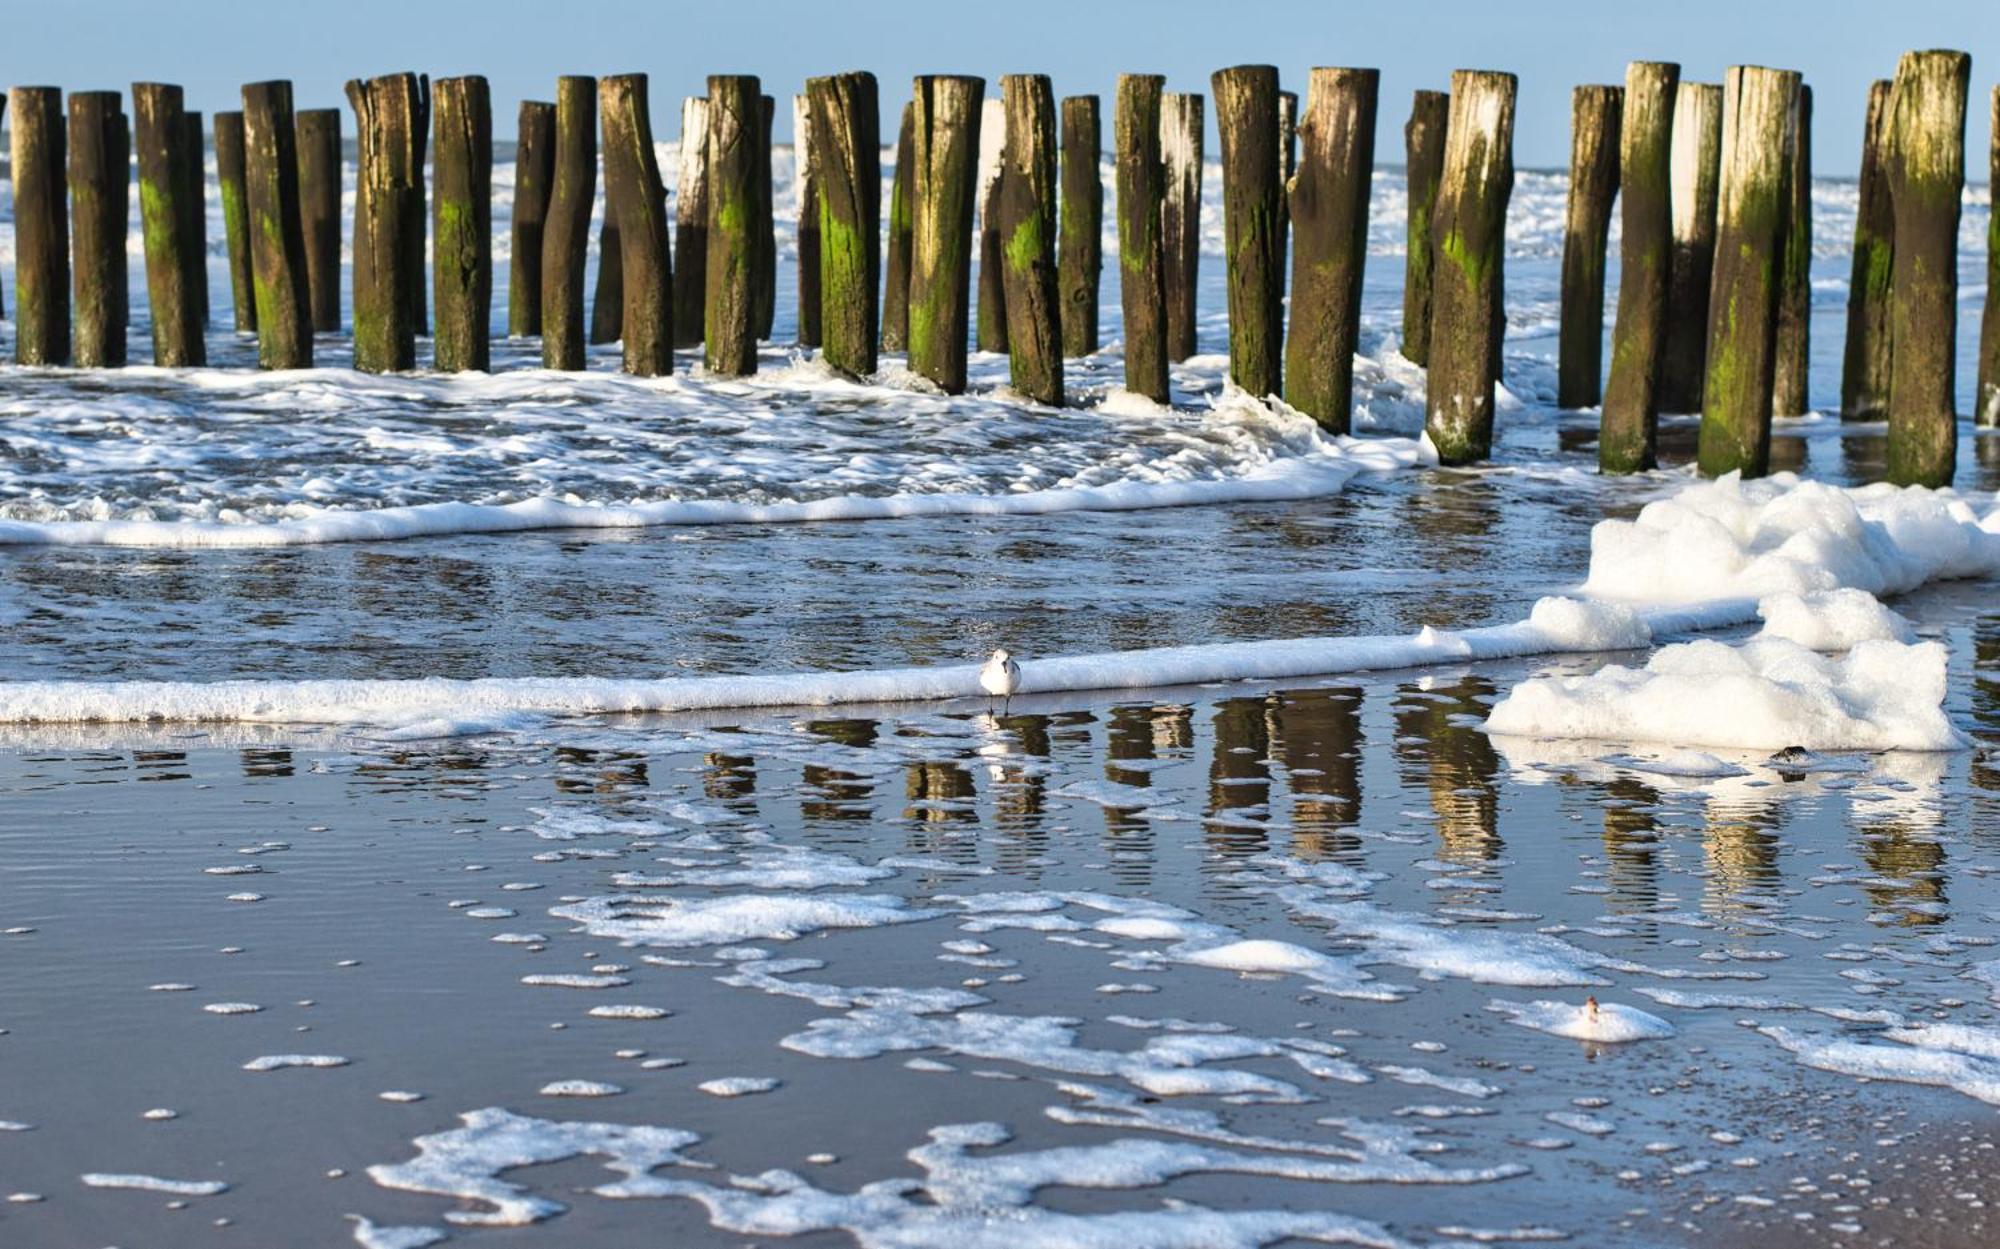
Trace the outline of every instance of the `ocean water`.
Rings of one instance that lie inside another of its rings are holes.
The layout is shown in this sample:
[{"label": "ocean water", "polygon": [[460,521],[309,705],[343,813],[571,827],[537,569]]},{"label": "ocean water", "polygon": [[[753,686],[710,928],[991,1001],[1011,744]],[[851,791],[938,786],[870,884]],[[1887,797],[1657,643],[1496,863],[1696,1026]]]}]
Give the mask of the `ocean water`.
[{"label": "ocean water", "polygon": [[[1170,409],[1121,394],[1114,238],[1106,238],[1105,352],[1069,365],[1070,405],[1045,409],[1008,395],[1004,357],[975,355],[968,396],[929,394],[891,359],[865,384],[837,380],[793,347],[790,155],[779,153],[779,323],[754,379],[623,379],[611,346],[581,375],[539,371],[533,344],[498,344],[492,377],[356,375],[330,336],[312,373],[256,374],[252,342],[212,329],[208,370],[0,371],[0,1197],[0,1244],[462,1243],[1107,1245],[1713,1243],[1798,1234],[1873,1244],[1976,1211],[1949,1183],[1877,1198],[1930,1138],[2000,1103],[1992,870],[1999,623],[1986,579],[1934,581],[1892,600],[1920,640],[1943,644],[1942,712],[1966,749],[1876,754],[1489,736],[1485,718],[1523,682],[1646,663],[1643,649],[1545,655],[1452,646],[1594,581],[1592,528],[1688,490],[1693,424],[1667,420],[1664,470],[1625,481],[1595,475],[1594,416],[1552,406],[1564,177],[1524,171],[1511,210],[1505,384],[1493,465],[1444,471],[1422,462],[1423,375],[1398,355],[1403,181],[1377,173],[1354,440],[1227,389],[1217,167],[1206,175],[1199,356],[1176,369]],[[1154,687],[1035,689],[1050,659],[1300,638],[1368,639],[1396,658],[1349,671]],[[560,702],[590,682],[716,681],[805,673],[816,705],[606,715]],[[1816,185],[1812,401],[1835,404],[1853,187]],[[1844,487],[1880,478],[1884,429],[1819,416],[1781,423],[1775,465]],[[344,711],[301,682],[548,681],[499,712],[438,697]],[[1029,689],[1003,706],[922,682],[1005,644],[1027,663]],[[1975,187],[1963,223],[1959,390],[1969,404],[1988,202]],[[26,714],[26,682],[79,682],[126,713],[92,724]],[[2000,489],[2000,445],[1966,431],[1957,486],[1973,530]],[[1643,640],[1745,639],[1753,614],[1665,619]],[[226,716],[179,712],[231,679],[267,682]],[[496,173],[496,289],[504,292],[509,168]],[[211,283],[220,327],[228,291],[212,210]],[[12,296],[11,220],[0,198],[0,282]],[[133,358],[149,354],[136,252]]]}]

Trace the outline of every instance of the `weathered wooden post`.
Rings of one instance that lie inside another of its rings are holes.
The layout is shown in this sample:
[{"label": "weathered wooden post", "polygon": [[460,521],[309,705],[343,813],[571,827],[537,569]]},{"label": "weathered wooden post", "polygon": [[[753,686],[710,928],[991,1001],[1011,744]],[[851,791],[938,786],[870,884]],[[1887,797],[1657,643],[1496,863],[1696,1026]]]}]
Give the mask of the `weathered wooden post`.
[{"label": "weathered wooden post", "polygon": [[872,73],[854,72],[807,80],[819,229],[820,257],[821,357],[834,368],[861,378],[877,370],[877,295],[880,266],[881,176],[878,88]]},{"label": "weathered wooden post", "polygon": [[[1297,127],[1299,112],[1299,99],[1296,92],[1281,90],[1278,95],[1279,125],[1280,196],[1278,215],[1282,237],[1289,234],[1289,206],[1286,193],[1297,168]],[[1288,243],[1279,248],[1281,284],[1283,280],[1282,261],[1288,250]]]},{"label": "weathered wooden post", "polygon": [[1888,410],[1891,355],[1888,309],[1894,252],[1894,220],[1887,169],[1893,87],[1889,80],[1876,80],[1869,90],[1857,191],[1857,203],[1843,354],[1841,414],[1843,420],[1881,420]]},{"label": "weathered wooden post", "polygon": [[821,244],[819,198],[819,142],[814,133],[809,96],[800,92],[792,97],[794,132],[793,148],[795,172],[793,186],[796,212],[795,249],[798,299],[797,326],[799,344],[804,347],[819,347],[822,337]]},{"label": "weathered wooden post", "polygon": [[1488,458],[1491,446],[1495,388],[1504,315],[1502,284],[1505,215],[1513,183],[1512,143],[1517,81],[1511,73],[1461,70],[1453,73],[1444,164],[1433,219],[1432,327],[1428,376],[1426,431],[1443,464],[1465,464]]},{"label": "weathered wooden post", "polygon": [[509,335],[517,337],[540,335],[541,328],[541,253],[554,169],[555,106],[550,102],[523,100],[519,108],[511,230],[509,289]]},{"label": "weathered wooden post", "polygon": [[1431,241],[1432,222],[1443,166],[1450,101],[1448,93],[1420,89],[1414,96],[1411,115],[1405,127],[1407,207],[1405,281],[1403,302],[1401,354],[1411,362],[1423,367],[1429,361],[1433,258]]},{"label": "weathered wooden post", "polygon": [[1812,242],[1811,157],[1812,87],[1801,84],[1796,108],[1795,137],[1789,151],[1786,188],[1787,222],[1779,269],[1779,307],[1774,349],[1773,415],[1779,417],[1799,416],[1809,411],[1808,385]]},{"label": "weathered wooden post", "polygon": [[1668,308],[1659,387],[1659,409],[1674,413],[1697,413],[1702,409],[1710,288],[1715,253],[1717,190],[1721,142],[1722,86],[1682,82],[1677,89],[1673,120],[1672,159],[1673,242],[1668,285]]},{"label": "weathered wooden post", "polygon": [[619,224],[624,306],[621,321],[624,371],[646,377],[669,375],[673,372],[672,281],[664,191],[652,136],[647,75],[627,74],[604,78],[600,87],[607,217],[615,217]]},{"label": "weathered wooden post", "polygon": [[773,170],[773,127],[775,102],[772,96],[760,95],[753,134],[755,141],[754,191],[752,230],[753,253],[753,317],[756,340],[770,340],[774,331],[776,288],[776,256]]},{"label": "weathered wooden post", "polygon": [[901,116],[888,213],[881,336],[883,350],[904,350],[908,347],[910,263],[913,232],[914,146],[914,103],[904,105]]},{"label": "weathered wooden post", "polygon": [[16,361],[24,365],[62,365],[69,362],[71,351],[69,240],[65,185],[67,160],[61,89],[53,87],[14,87],[11,92],[12,176],[16,289]]},{"label": "weathered wooden post", "polygon": [[1575,87],[1572,94],[1572,144],[1561,281],[1558,390],[1558,407],[1570,409],[1596,406],[1602,399],[1602,362],[1605,267],[1609,220],[1618,191],[1623,88],[1591,85]]},{"label": "weathered wooden post", "polygon": [[976,198],[978,255],[974,325],[974,345],[982,352],[1004,352],[1008,351],[1004,262],[1002,256],[998,198],[1007,113],[1002,98],[985,98],[982,103],[976,176]]},{"label": "weathered wooden post", "polygon": [[205,364],[205,341],[191,272],[203,262],[193,251],[181,223],[185,219],[179,202],[187,180],[180,169],[194,157],[188,150],[182,87],[167,84],[137,83],[132,86],[134,143],[136,148],[143,237],[155,364],[162,367],[187,367]]},{"label": "weathered wooden post", "polygon": [[492,291],[492,118],[487,80],[480,75],[440,79],[433,87],[434,166],[433,261],[435,323],[434,362],[439,371],[489,371]]},{"label": "weathered wooden post", "polygon": [[704,292],[706,269],[708,195],[707,153],[708,103],[706,97],[686,97],[682,102],[678,173],[675,194],[674,279],[673,327],[676,347],[697,347],[703,342]]},{"label": "weathered wooden post", "polygon": [[246,85],[242,90],[246,157],[246,202],[251,233],[253,277],[257,305],[259,367],[270,369],[308,369],[313,364],[313,344],[307,283],[305,244],[300,211],[296,133],[290,81],[278,80]]},{"label": "weathered wooden post", "polygon": [[[1985,427],[2000,426],[2000,212],[1989,208],[1987,286],[1982,319],[1980,352],[1975,395],[1975,423]],[[1989,188],[2000,187],[2000,86],[1995,86],[1991,100],[1990,158],[1991,168]]]},{"label": "weathered wooden post", "polygon": [[[339,109],[301,110],[297,115],[297,140],[299,151],[301,208],[306,246],[307,270],[312,328],[320,333],[340,330],[340,315],[342,160]],[[220,150],[221,118],[217,118],[218,154]]]},{"label": "weathered wooden post", "polygon": [[213,119],[219,194],[224,222],[235,329],[237,333],[254,333],[256,328],[254,286],[251,273],[250,243],[248,235],[242,115],[239,111],[217,112]]},{"label": "weathered wooden post", "polygon": [[352,298],[354,367],[365,372],[407,371],[415,368],[416,312],[409,299],[410,285],[404,271],[412,256],[406,237],[415,182],[423,176],[414,134],[421,114],[417,76],[406,72],[347,82],[345,91],[356,117],[358,163],[353,242]]},{"label": "weathered wooden post", "polygon": [[184,181],[178,203],[181,213],[181,227],[189,254],[195,258],[192,272],[193,297],[200,326],[205,329],[210,320],[210,303],[207,266],[205,143],[202,113],[190,110],[183,113],[183,123],[187,130],[186,147],[191,157],[179,168]]},{"label": "weathered wooden post", "polygon": [[757,372],[754,272],[757,246],[755,236],[760,85],[755,76],[721,75],[709,76],[707,145],[708,197],[704,329],[706,370],[722,376],[744,376]]},{"label": "weathered wooden post", "polygon": [[[116,284],[112,290],[113,320],[117,342],[118,362],[122,365],[129,360],[128,332],[130,325],[129,228],[132,207],[133,159],[132,129],[130,118],[121,108],[112,119],[112,141],[109,156],[111,166],[118,171],[112,182],[112,202],[109,210],[117,224],[119,254],[116,263]],[[4,105],[5,95],[0,92],[0,105]]]},{"label": "weathered wooden post", "polygon": [[408,284],[407,296],[416,331],[420,336],[430,332],[429,290],[426,279],[427,237],[429,226],[426,170],[432,111],[431,83],[427,74],[418,73],[416,77],[417,89],[417,109],[413,123],[413,137],[416,175],[413,195],[406,200],[409,217],[401,237],[408,253],[402,272]]},{"label": "weathered wooden post", "polygon": [[1099,300],[1103,198],[1100,160],[1102,147],[1099,102],[1095,95],[1066,97],[1062,102],[1062,124],[1059,286],[1063,348],[1065,356],[1086,356],[1098,350]]},{"label": "weathered wooden post", "polygon": [[556,104],[554,172],[549,206],[545,220],[541,262],[543,367],[573,371],[584,369],[588,328],[585,319],[583,290],[591,212],[596,193],[596,80],[591,76],[560,76]]},{"label": "weathered wooden post", "polygon": [[1160,148],[1160,102],[1165,77],[1151,74],[1120,74],[1118,81],[1114,122],[1121,301],[1124,321],[1125,389],[1161,404],[1170,400],[1165,343],[1165,294],[1163,240],[1160,232],[1163,171]]},{"label": "weathered wooden post", "polygon": [[1005,141],[998,199],[1001,250],[1005,269],[1005,299],[1012,388],[1029,399],[1059,407],[1063,400],[1063,365],[1055,249],[1057,218],[1056,110],[1050,79],[1043,75],[1009,75],[1002,78]]},{"label": "weathered wooden post", "polygon": [[984,89],[983,79],[963,76],[923,76],[916,79],[913,108],[912,236],[909,300],[909,366],[948,394],[962,394],[966,385],[967,329],[976,163]]},{"label": "weathered wooden post", "polygon": [[1353,363],[1358,344],[1372,177],[1379,74],[1375,69],[1313,68],[1310,75],[1305,114],[1300,130],[1301,156],[1288,196],[1293,232],[1292,319],[1286,339],[1285,392],[1288,402],[1332,433],[1347,434],[1351,422]]},{"label": "weathered wooden post", "polygon": [[1648,470],[1657,463],[1657,424],[1672,246],[1671,170],[1672,117],[1679,76],[1678,64],[1633,61],[1628,68],[1622,108],[1620,151],[1621,247],[1621,283],[1609,375],[1600,416],[1599,471],[1616,474]]},{"label": "weathered wooden post", "polygon": [[589,342],[594,345],[618,341],[622,324],[623,308],[623,269],[618,222],[609,208],[607,176],[607,205],[601,220],[598,247],[599,260],[590,312]]},{"label": "weathered wooden post", "polygon": [[1230,334],[1230,380],[1258,398],[1280,393],[1284,327],[1283,286],[1284,236],[1279,224],[1284,192],[1281,176],[1278,71],[1269,65],[1243,65],[1216,71],[1211,80],[1222,155],[1226,272]]},{"label": "weathered wooden post", "polygon": [[1196,298],[1201,237],[1201,190],[1203,166],[1204,98],[1198,93],[1165,93],[1161,105],[1161,147],[1164,166],[1162,216],[1167,357],[1170,362],[1183,361],[1196,353]]},{"label": "weathered wooden post", "polygon": [[1786,214],[1783,192],[1788,145],[1791,141],[1799,74],[1761,67],[1731,66],[1725,77],[1715,259],[1711,293],[1702,422],[1698,441],[1698,467],[1710,478],[1736,470],[1752,478],[1768,472],[1777,298],[1777,267]]},{"label": "weathered wooden post", "polygon": [[118,92],[72,92],[68,99],[67,153],[73,286],[73,359],[78,368],[117,367],[126,362],[124,325],[119,321],[118,295],[126,281],[127,202],[119,192],[129,180],[129,165],[119,159],[122,133],[119,125],[121,98]]},{"label": "weathered wooden post", "polygon": [[1957,240],[1964,180],[1964,132],[1971,57],[1955,50],[1905,52],[1899,62],[1892,97],[1893,118],[1888,171],[1894,215],[1895,252],[1890,295],[1891,361],[1887,477],[1896,485],[1948,486],[1956,469]]}]

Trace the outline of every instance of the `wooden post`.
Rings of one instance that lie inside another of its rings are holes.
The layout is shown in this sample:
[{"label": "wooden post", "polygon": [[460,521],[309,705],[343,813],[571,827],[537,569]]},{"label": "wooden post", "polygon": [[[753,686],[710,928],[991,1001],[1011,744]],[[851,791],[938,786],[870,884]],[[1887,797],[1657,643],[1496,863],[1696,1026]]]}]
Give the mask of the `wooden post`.
[{"label": "wooden post", "polygon": [[1517,79],[1510,73],[1459,70],[1453,73],[1444,165],[1433,220],[1433,308],[1428,377],[1426,430],[1443,464],[1464,464],[1486,459],[1491,449],[1495,383],[1504,313],[1502,290],[1505,215],[1513,183],[1512,143]]},{"label": "wooden post", "polygon": [[621,320],[624,371],[637,376],[661,376],[673,373],[672,282],[664,191],[652,136],[647,75],[628,74],[603,78],[600,88],[607,216],[618,220],[624,303]]},{"label": "wooden post", "polygon": [[774,332],[776,285],[776,252],[774,214],[774,191],[772,166],[773,146],[774,98],[761,94],[757,101],[756,125],[752,133],[755,140],[752,240],[753,317],[756,340],[770,340]]},{"label": "wooden post", "polygon": [[74,312],[73,359],[78,368],[117,367],[126,362],[124,325],[119,321],[118,295],[126,280],[127,203],[119,192],[129,180],[129,166],[119,158],[121,96],[116,92],[90,91],[69,94],[67,144]]},{"label": "wooden post", "polygon": [[1169,401],[1165,332],[1165,295],[1163,242],[1160,231],[1164,173],[1160,149],[1160,103],[1165,77],[1148,74],[1120,74],[1118,81],[1114,118],[1121,301],[1124,321],[1125,389],[1161,404]]},{"label": "wooden post", "polygon": [[144,248],[155,364],[162,367],[190,367],[205,364],[205,341],[191,271],[200,264],[181,225],[184,218],[179,203],[187,179],[179,170],[193,156],[188,152],[182,87],[167,84],[137,83],[132,86],[134,124]]},{"label": "wooden post", "polygon": [[977,191],[978,239],[974,339],[978,351],[1002,353],[1008,351],[1005,270],[1002,252],[998,192],[1006,134],[1006,107],[1000,98],[987,98],[982,101],[976,180]]},{"label": "wooden post", "polygon": [[809,98],[804,92],[792,96],[794,128],[794,194],[797,219],[795,243],[798,303],[797,321],[798,343],[803,347],[818,347],[822,339],[821,246],[818,174],[819,142],[814,132]]},{"label": "wooden post", "polygon": [[246,85],[243,89],[246,167],[246,198],[252,246],[252,266],[257,308],[259,364],[266,369],[298,369],[312,367],[313,351],[304,238],[300,209],[295,124],[290,81],[278,80]]},{"label": "wooden post", "polygon": [[1889,176],[1894,215],[1895,252],[1890,297],[1891,360],[1887,477],[1894,485],[1950,486],[1956,469],[1957,241],[1964,176],[1964,137],[1970,56],[1954,51],[1905,52],[1899,63],[1893,91]]},{"label": "wooden post", "polygon": [[1063,351],[1066,356],[1086,356],[1098,350],[1099,300],[1103,198],[1100,164],[1102,146],[1099,101],[1095,95],[1071,96],[1062,101],[1062,129],[1059,282]]},{"label": "wooden post", "polygon": [[1618,192],[1623,88],[1615,86],[1577,86],[1572,93],[1572,144],[1563,257],[1559,341],[1558,406],[1567,409],[1596,407],[1602,399],[1602,365],[1605,265],[1610,215]]},{"label": "wooden post", "polygon": [[1214,72],[1211,82],[1222,155],[1226,272],[1230,332],[1230,381],[1259,398],[1280,393],[1284,324],[1282,264],[1285,254],[1279,215],[1282,209],[1278,71],[1269,65],[1243,65]]},{"label": "wooden post", "polygon": [[1622,110],[1620,150],[1621,280],[1609,375],[1601,411],[1599,446],[1600,471],[1615,474],[1645,471],[1657,463],[1657,425],[1672,244],[1671,171],[1672,118],[1679,76],[1678,64],[1633,61],[1628,67]]},{"label": "wooden post", "polygon": [[[117,171],[112,180],[112,193],[109,211],[116,224],[118,255],[116,261],[116,281],[112,291],[113,319],[118,363],[122,365],[129,360],[128,334],[130,326],[129,225],[132,206],[133,160],[132,127],[128,114],[120,109],[112,119],[113,137],[109,154],[111,167]],[[4,105],[5,95],[0,92],[0,105]]]},{"label": "wooden post", "polygon": [[[1975,397],[1975,423],[1983,427],[2000,426],[2000,213],[1989,208],[1987,286],[1982,319],[1981,340]],[[1991,97],[1990,162],[1991,168],[1989,188],[2000,187],[2000,86],[1995,86]]]},{"label": "wooden post", "polygon": [[1894,219],[1888,179],[1888,156],[1893,88],[1889,80],[1876,80],[1869,89],[1860,166],[1843,358],[1841,414],[1843,420],[1881,420],[1888,411],[1891,352],[1888,310],[1894,251]]},{"label": "wooden post", "polygon": [[1287,198],[1294,233],[1291,324],[1286,340],[1285,393],[1290,404],[1336,435],[1350,432],[1353,364],[1358,343],[1372,181],[1379,70],[1315,67],[1310,74],[1306,114],[1300,129],[1302,155]]},{"label": "wooden post", "polygon": [[682,102],[678,173],[675,196],[674,283],[673,328],[677,347],[696,347],[703,342],[704,292],[706,269],[708,195],[707,155],[708,103],[706,97],[687,97]]},{"label": "wooden post", "polygon": [[61,89],[53,87],[13,87],[12,92],[12,180],[16,290],[16,361],[24,365],[62,365],[70,362],[71,334],[68,217],[65,189],[67,160]]},{"label": "wooden post", "polygon": [[[1286,193],[1297,168],[1297,125],[1299,114],[1299,99],[1296,92],[1282,90],[1278,93],[1280,193],[1278,215],[1281,239],[1289,236],[1289,206]],[[1279,281],[1283,282],[1283,260],[1288,251],[1288,243],[1280,245],[1278,253],[1280,260]]]},{"label": "wooden post", "polygon": [[216,113],[213,119],[219,194],[223,214],[230,276],[235,330],[239,333],[254,333],[256,329],[254,287],[251,274],[250,243],[248,236],[242,117],[240,110]]},{"label": "wooden post", "polygon": [[1672,157],[1673,245],[1669,270],[1667,318],[1659,387],[1659,409],[1676,414],[1697,413],[1702,409],[1710,287],[1715,252],[1717,190],[1721,142],[1722,86],[1682,82],[1677,89],[1673,120]]},{"label": "wooden post", "polygon": [[1012,388],[1028,399],[1058,407],[1063,403],[1063,366],[1055,249],[1057,218],[1056,112],[1050,79],[1043,75],[1009,75],[1002,78],[1005,142],[999,186],[999,234],[1005,274],[1006,327]]},{"label": "wooden post", "polygon": [[406,371],[415,368],[416,313],[408,298],[409,284],[404,271],[412,255],[405,238],[415,183],[422,175],[414,133],[421,112],[417,76],[406,72],[347,82],[346,93],[356,117],[357,151],[357,195],[354,219],[352,297],[354,367],[365,372]]},{"label": "wooden post", "polygon": [[554,168],[555,105],[548,102],[524,100],[519,109],[511,230],[509,290],[509,336],[538,336],[541,331],[541,254]]},{"label": "wooden post", "polygon": [[[301,210],[306,249],[309,297],[313,330],[333,333],[341,328],[340,315],[342,160],[339,109],[313,109],[297,113]],[[220,150],[221,117],[217,118],[218,154]]]},{"label": "wooden post", "polygon": [[905,350],[908,345],[908,316],[911,250],[913,233],[914,151],[914,103],[904,105],[901,117],[888,215],[881,336],[883,350]]},{"label": "wooden post", "polygon": [[1411,115],[1405,127],[1407,201],[1406,254],[1401,351],[1405,358],[1422,367],[1429,362],[1433,258],[1431,242],[1432,221],[1443,167],[1450,102],[1449,93],[1421,90],[1415,93]]},{"label": "wooden post", "polygon": [[439,371],[489,371],[492,291],[491,220],[492,120],[487,80],[479,75],[441,79],[433,86],[434,192],[433,262],[435,315],[434,362]]},{"label": "wooden post", "polygon": [[431,84],[428,75],[419,73],[416,77],[417,93],[412,133],[415,161],[414,193],[406,201],[409,218],[401,238],[408,252],[402,272],[408,285],[407,297],[416,334],[423,335],[430,331],[426,269],[429,214],[426,207],[427,193],[426,168],[432,109]]},{"label": "wooden post", "polygon": [[1162,219],[1167,357],[1170,362],[1183,361],[1196,353],[1196,298],[1201,238],[1201,195],[1204,131],[1204,97],[1197,93],[1165,93],[1161,107],[1161,148],[1164,165]]},{"label": "wooden post", "polygon": [[623,284],[622,253],[617,220],[609,207],[607,174],[607,201],[600,225],[598,248],[599,258],[590,312],[589,343],[595,345],[619,341],[623,312]]},{"label": "wooden post", "polygon": [[1812,87],[1802,84],[1799,89],[1795,136],[1789,152],[1786,189],[1787,223],[1779,270],[1779,306],[1774,351],[1773,417],[1801,416],[1809,411],[1808,386],[1812,243],[1811,155]]},{"label": "wooden post", "polygon": [[877,81],[871,73],[855,72],[808,80],[807,87],[819,227],[820,265],[821,355],[831,366],[852,376],[866,377],[877,371],[877,295],[880,266],[881,167]]},{"label": "wooden post", "polygon": [[760,85],[755,76],[719,75],[708,77],[707,143],[708,196],[704,328],[706,370],[722,376],[744,376],[758,371],[754,293],[756,199]]},{"label": "wooden post", "polygon": [[583,292],[591,211],[596,194],[596,80],[589,76],[563,76],[558,79],[555,131],[554,172],[549,206],[545,220],[541,262],[543,367],[573,371],[584,369],[587,331]]},{"label": "wooden post", "polygon": [[1771,401],[1777,301],[1777,267],[1786,213],[1783,189],[1787,149],[1792,137],[1798,73],[1737,65],[1725,75],[1715,261],[1711,292],[1702,422],[1698,447],[1698,469],[1712,478],[1735,470],[1754,478],[1768,472]]},{"label": "wooden post", "polygon": [[185,143],[189,158],[179,167],[184,181],[178,201],[188,254],[194,258],[192,272],[193,299],[199,324],[204,330],[211,318],[207,266],[205,143],[201,112],[189,110],[183,113],[183,123],[187,131]]},{"label": "wooden post", "polygon": [[976,163],[984,90],[983,79],[963,76],[921,76],[914,83],[911,268],[909,298],[909,366],[948,394],[962,394],[966,385],[967,327]]}]

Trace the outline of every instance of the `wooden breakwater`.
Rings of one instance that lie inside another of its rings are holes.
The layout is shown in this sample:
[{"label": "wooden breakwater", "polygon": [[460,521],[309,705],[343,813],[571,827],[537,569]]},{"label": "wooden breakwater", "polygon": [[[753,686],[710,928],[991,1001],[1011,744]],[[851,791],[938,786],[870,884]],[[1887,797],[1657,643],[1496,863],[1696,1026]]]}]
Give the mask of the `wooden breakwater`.
[{"label": "wooden breakwater", "polygon": [[[948,394],[964,390],[970,342],[1009,354],[1014,391],[1037,402],[1063,402],[1063,359],[1097,352],[1104,139],[1110,141],[1125,388],[1169,402],[1172,366],[1194,352],[1204,117],[1219,134],[1230,381],[1344,434],[1350,426],[1381,78],[1375,69],[1315,68],[1303,98],[1282,89],[1275,67],[1243,64],[1213,74],[1210,100],[1145,73],[1120,76],[1105,131],[1097,96],[1060,98],[1041,75],[917,77],[896,134],[893,185],[883,189],[879,84],[862,71],[815,78],[794,97],[799,341],[846,375],[872,374],[882,350],[907,351],[911,369]],[[1622,84],[1576,88],[1560,303],[1559,405],[1601,409],[1600,467],[1616,474],[1654,465],[1661,412],[1699,412],[1702,471],[1766,472],[1772,419],[1806,410],[1812,91],[1794,72],[1740,65],[1719,85],[1682,82],[1676,64],[1635,61]],[[670,374],[676,348],[699,348],[708,373],[754,374],[776,298],[770,132],[776,102],[755,76],[717,75],[679,105],[680,166],[672,197],[660,174],[646,75],[559,78],[553,100],[520,107],[506,332],[539,341],[546,368],[582,369],[588,343],[619,341],[626,372]],[[126,363],[128,219],[136,170],[154,364],[202,365],[209,314],[203,126],[174,84],[141,83],[115,93],[19,85],[0,100],[11,135],[15,238],[14,359],[22,365],[110,368]],[[1901,483],[1944,484],[1955,470],[1958,230],[1971,61],[1961,52],[1921,51],[1869,91],[1840,405],[1844,418],[1888,420],[1890,478]],[[491,367],[493,124],[485,79],[401,72],[346,83],[357,143],[350,271],[354,367],[411,371],[436,313],[430,367],[449,372]],[[1412,98],[1406,130],[1408,208],[1401,347],[1427,373],[1427,432],[1444,464],[1478,462],[1490,453],[1505,320],[1506,233],[1517,82],[1512,74],[1466,70]],[[289,81],[244,86],[241,108],[212,118],[234,331],[255,336],[262,368],[310,368],[315,334],[340,334],[341,112],[294,108]],[[2000,317],[1986,301],[1974,419],[2000,426]],[[1614,203],[1621,211],[1620,287],[1605,361],[1606,252]],[[586,307],[583,272],[602,168],[603,234],[595,307]],[[2000,175],[2000,89],[1994,90],[1994,171]],[[2000,219],[1995,219],[1988,268],[2000,275]]]}]

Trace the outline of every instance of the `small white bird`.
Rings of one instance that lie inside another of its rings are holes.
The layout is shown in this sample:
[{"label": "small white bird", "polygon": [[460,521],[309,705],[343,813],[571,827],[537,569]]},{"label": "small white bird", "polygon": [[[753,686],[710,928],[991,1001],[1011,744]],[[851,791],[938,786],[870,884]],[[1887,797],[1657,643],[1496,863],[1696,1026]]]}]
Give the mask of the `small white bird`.
[{"label": "small white bird", "polygon": [[995,650],[980,672],[980,686],[991,697],[1003,697],[1003,715],[1011,704],[1011,696],[1021,688],[1021,670],[1006,648]]}]

